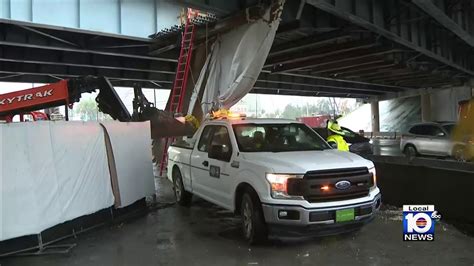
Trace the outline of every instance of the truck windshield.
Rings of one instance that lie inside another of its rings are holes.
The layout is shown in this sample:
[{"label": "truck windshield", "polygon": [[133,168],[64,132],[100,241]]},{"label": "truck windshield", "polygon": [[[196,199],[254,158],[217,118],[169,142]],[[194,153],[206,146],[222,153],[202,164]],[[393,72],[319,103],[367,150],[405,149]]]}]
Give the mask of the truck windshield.
[{"label": "truck windshield", "polygon": [[275,152],[298,151],[306,151],[330,149],[329,145],[316,133],[305,125],[297,123],[285,124],[253,124],[247,124],[233,125],[234,132],[241,152]]}]

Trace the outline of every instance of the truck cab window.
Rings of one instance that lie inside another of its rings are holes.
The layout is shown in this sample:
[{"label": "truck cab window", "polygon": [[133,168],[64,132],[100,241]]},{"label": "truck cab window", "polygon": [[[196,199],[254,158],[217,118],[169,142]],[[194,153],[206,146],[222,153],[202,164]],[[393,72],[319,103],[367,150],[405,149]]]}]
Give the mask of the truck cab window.
[{"label": "truck cab window", "polygon": [[220,126],[215,128],[214,133],[212,137],[211,146],[217,145],[218,146],[222,146],[223,152],[227,153],[231,152],[231,144],[229,134],[227,128],[223,126]]},{"label": "truck cab window", "polygon": [[286,124],[250,124],[235,125],[233,126],[238,145],[241,152],[279,152],[300,151],[319,150],[330,149],[326,142],[316,133],[303,124],[296,123]]},{"label": "truck cab window", "polygon": [[206,126],[203,130],[201,137],[198,144],[198,150],[204,152],[208,152],[211,136],[212,131],[214,127],[212,126]]}]

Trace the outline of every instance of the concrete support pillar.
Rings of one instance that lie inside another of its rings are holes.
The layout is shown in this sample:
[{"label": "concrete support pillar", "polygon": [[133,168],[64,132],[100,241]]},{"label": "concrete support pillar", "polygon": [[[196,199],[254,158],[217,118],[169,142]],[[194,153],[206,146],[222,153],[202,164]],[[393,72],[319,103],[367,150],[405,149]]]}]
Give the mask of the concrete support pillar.
[{"label": "concrete support pillar", "polygon": [[421,95],[421,117],[423,122],[433,121],[432,120],[431,101],[431,97],[429,93],[424,93],[422,94]]},{"label": "concrete support pillar", "polygon": [[373,101],[375,102],[371,102],[371,116],[372,132],[373,132],[377,133],[380,132],[380,123],[379,106],[379,102],[377,101]]}]

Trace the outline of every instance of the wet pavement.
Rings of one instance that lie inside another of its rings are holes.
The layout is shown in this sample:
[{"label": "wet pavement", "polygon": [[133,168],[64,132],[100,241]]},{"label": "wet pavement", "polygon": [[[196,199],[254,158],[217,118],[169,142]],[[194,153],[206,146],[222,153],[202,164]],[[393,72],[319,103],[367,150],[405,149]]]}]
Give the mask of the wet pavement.
[{"label": "wet pavement", "polygon": [[240,237],[239,219],[218,207],[198,199],[194,200],[192,207],[186,208],[172,204],[173,198],[170,185],[166,180],[158,179],[159,191],[157,199],[162,203],[159,208],[140,218],[118,225],[109,226],[81,235],[76,239],[68,240],[78,244],[68,255],[50,255],[38,257],[19,257],[0,260],[2,266],[11,265],[229,265],[395,265],[474,265],[474,238],[460,232],[452,226],[442,223],[437,224],[435,242],[402,242],[402,228],[401,213],[399,209],[385,207],[377,216],[374,221],[356,232],[344,235],[312,239],[287,241],[273,240],[262,246],[249,246]]},{"label": "wet pavement", "polygon": [[403,156],[403,154],[400,149],[400,140],[398,139],[373,139],[372,141],[373,147],[373,151],[374,155],[393,156]]}]

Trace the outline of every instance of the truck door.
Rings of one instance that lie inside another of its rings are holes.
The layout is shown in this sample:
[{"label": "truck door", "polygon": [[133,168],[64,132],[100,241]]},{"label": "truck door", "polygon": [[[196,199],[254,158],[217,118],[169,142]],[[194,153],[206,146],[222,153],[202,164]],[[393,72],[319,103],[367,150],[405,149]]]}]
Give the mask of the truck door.
[{"label": "truck door", "polygon": [[206,183],[209,175],[209,164],[208,151],[211,139],[215,126],[207,125],[203,130],[199,140],[192,153],[190,162],[191,164],[191,172],[192,186],[193,192],[200,196],[209,200],[205,195],[210,195],[210,190]]},{"label": "truck door", "polygon": [[226,208],[232,208],[233,187],[232,183],[237,169],[231,166],[232,158],[235,156],[229,133],[230,131],[226,126],[222,125],[223,126],[217,126],[213,132],[208,152],[209,164],[209,172],[207,186],[210,188],[212,196],[218,204]]}]

